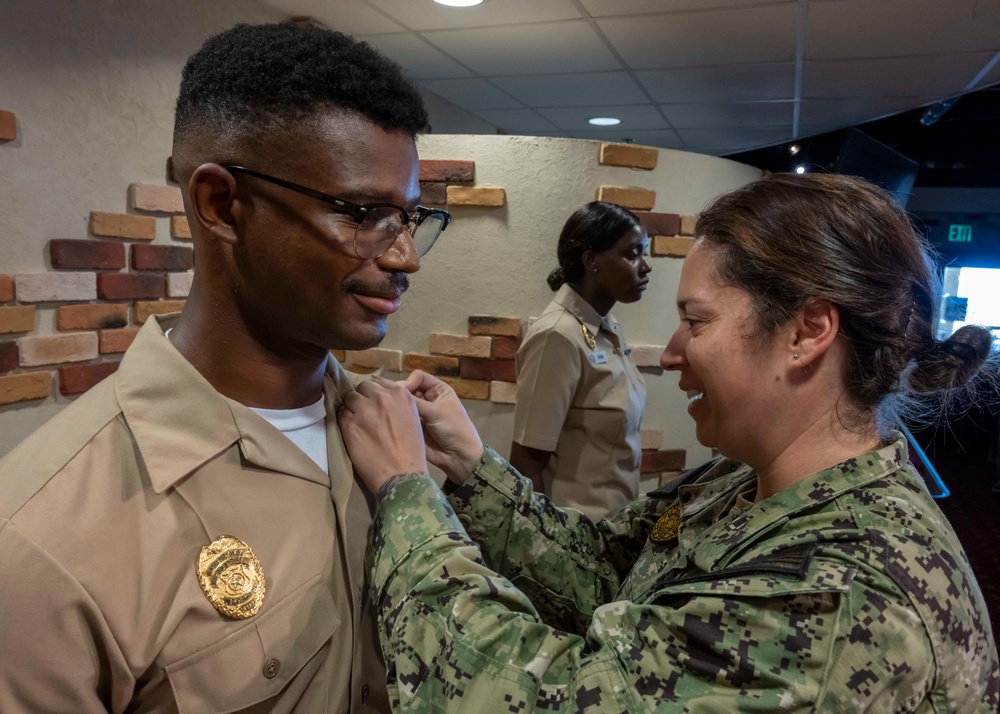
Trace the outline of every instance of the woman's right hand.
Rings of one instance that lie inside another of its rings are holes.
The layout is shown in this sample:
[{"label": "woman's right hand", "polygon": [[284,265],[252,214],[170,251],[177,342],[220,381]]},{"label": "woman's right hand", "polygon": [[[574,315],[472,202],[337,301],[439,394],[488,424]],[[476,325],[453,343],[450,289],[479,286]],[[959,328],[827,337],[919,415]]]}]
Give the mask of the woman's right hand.
[{"label": "woman's right hand", "polygon": [[416,399],[417,410],[424,428],[427,460],[442,470],[451,481],[459,484],[464,483],[481,459],[484,451],[482,440],[467,414],[460,400],[450,385],[423,371],[414,370],[404,382],[405,386]]}]

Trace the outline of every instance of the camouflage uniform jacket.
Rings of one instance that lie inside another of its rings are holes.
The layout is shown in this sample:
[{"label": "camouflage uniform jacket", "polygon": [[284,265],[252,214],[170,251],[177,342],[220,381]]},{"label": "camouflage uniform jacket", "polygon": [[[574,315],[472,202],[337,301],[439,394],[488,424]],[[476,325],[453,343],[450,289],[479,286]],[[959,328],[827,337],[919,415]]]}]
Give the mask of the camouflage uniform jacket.
[{"label": "camouflage uniform jacket", "polygon": [[[777,712],[995,712],[1000,684],[996,649],[982,596],[954,532],[909,465],[902,437],[889,445],[820,472],[755,504],[756,475],[746,466],[720,459],[689,473],[685,485],[663,488],[595,525],[577,512],[556,509],[489,448],[468,482],[454,490],[448,503],[428,476],[401,478],[385,493],[378,508],[368,560],[395,710],[421,712]],[[662,528],[674,513],[680,528]]]}]

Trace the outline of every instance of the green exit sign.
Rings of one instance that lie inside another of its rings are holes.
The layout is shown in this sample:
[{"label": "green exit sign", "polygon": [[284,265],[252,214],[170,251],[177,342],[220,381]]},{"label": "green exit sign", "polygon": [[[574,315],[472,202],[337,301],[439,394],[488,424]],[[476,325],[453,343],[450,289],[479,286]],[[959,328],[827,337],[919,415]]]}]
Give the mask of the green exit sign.
[{"label": "green exit sign", "polygon": [[972,225],[964,224],[950,224],[948,232],[948,242],[965,243],[972,243]]}]

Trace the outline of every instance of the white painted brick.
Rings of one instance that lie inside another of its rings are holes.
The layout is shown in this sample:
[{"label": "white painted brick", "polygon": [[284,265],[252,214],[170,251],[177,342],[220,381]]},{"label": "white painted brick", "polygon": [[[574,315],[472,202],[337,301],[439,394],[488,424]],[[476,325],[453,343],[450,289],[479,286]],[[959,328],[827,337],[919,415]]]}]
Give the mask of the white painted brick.
[{"label": "white painted brick", "polygon": [[638,367],[660,367],[659,361],[660,357],[665,350],[665,346],[649,345],[633,345],[631,348],[631,357],[634,363]]},{"label": "white painted brick", "polygon": [[177,298],[187,297],[190,291],[193,279],[193,272],[185,272],[183,273],[169,273],[167,276],[167,296]]},{"label": "white painted brick", "polygon": [[96,359],[98,355],[98,336],[96,332],[82,332],[57,335],[23,337],[18,342],[20,353],[20,366],[25,367],[71,362],[78,362]]},{"label": "white painted brick", "polygon": [[53,272],[47,273],[17,274],[15,280],[18,301],[24,303],[37,302],[93,300],[97,298],[95,273],[73,272]]},{"label": "white painted brick", "polygon": [[515,383],[492,381],[490,388],[490,401],[503,404],[514,404],[516,400],[517,385]]}]

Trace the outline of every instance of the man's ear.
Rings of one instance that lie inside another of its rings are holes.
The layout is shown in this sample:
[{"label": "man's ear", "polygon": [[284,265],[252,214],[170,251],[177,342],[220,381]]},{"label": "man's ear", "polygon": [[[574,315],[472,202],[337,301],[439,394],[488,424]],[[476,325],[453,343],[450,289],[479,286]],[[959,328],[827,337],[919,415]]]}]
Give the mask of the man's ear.
[{"label": "man's ear", "polygon": [[839,309],[828,300],[816,299],[807,301],[793,319],[794,330],[791,335],[790,358],[793,364],[804,366],[812,363],[823,356],[831,346],[839,333]]},{"label": "man's ear", "polygon": [[238,241],[236,229],[240,208],[236,200],[236,183],[232,174],[220,165],[213,163],[199,165],[192,173],[188,185],[189,198],[192,216],[198,225],[200,233],[208,240],[219,240],[232,245]]}]

